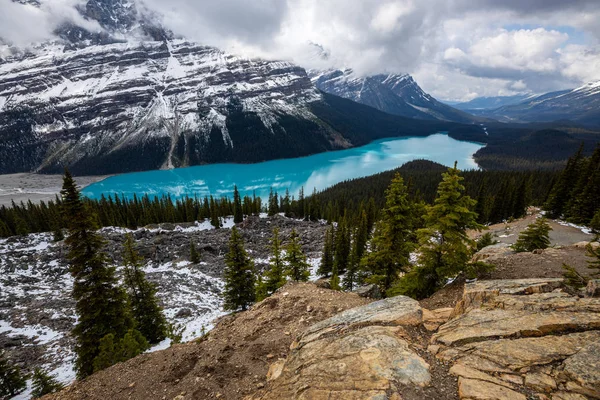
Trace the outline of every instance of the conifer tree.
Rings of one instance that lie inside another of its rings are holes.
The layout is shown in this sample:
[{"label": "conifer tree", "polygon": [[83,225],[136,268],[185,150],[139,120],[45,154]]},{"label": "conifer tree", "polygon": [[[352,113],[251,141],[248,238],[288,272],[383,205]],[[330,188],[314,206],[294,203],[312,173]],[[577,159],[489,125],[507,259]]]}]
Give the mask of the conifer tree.
[{"label": "conifer tree", "polygon": [[254,266],[252,261],[248,256],[244,248],[243,240],[237,228],[233,226],[229,242],[229,251],[225,258],[226,266],[224,273],[225,285],[223,294],[224,300],[224,309],[234,311],[240,309],[244,312],[255,300],[255,281]]},{"label": "conifer tree", "polygon": [[19,367],[11,364],[4,352],[0,352],[0,398],[5,398],[7,399],[20,393],[26,388],[26,378],[22,375]]},{"label": "conifer tree", "polygon": [[592,258],[592,260],[588,262],[588,266],[591,270],[592,269],[596,271],[592,273],[592,276],[596,277],[600,276],[600,247],[595,248],[590,244],[589,243],[586,247],[588,257]]},{"label": "conifer tree", "polygon": [[344,290],[352,291],[359,281],[359,274],[360,260],[362,259],[368,241],[367,220],[366,212],[361,209],[358,226],[355,231],[352,242],[349,263],[343,282]]},{"label": "conifer tree", "polygon": [[124,246],[123,258],[125,266],[124,275],[124,283],[128,290],[130,304],[133,317],[136,322],[136,328],[150,343],[154,344],[159,342],[166,338],[168,328],[168,324],[156,297],[156,286],[147,280],[145,274],[141,269],[143,260],[134,248],[134,243],[131,234],[127,234]]},{"label": "conifer tree", "polygon": [[350,259],[351,244],[351,240],[348,226],[347,225],[346,218],[343,218],[338,224],[336,231],[334,249],[334,264],[339,274],[344,274],[348,267]]},{"label": "conifer tree", "polygon": [[63,186],[61,190],[64,220],[67,224],[69,234],[65,241],[68,249],[69,270],[74,279],[72,295],[76,302],[76,311],[78,315],[78,322],[72,332],[76,342],[75,350],[77,354],[75,365],[78,377],[83,378],[94,372],[94,360],[99,354],[100,340],[110,333],[121,339],[134,324],[128,305],[125,291],[119,286],[114,267],[108,266],[107,256],[102,251],[103,240],[95,231],[94,219],[81,199],[79,191],[70,173],[65,171]]},{"label": "conifer tree", "polygon": [[275,228],[273,231],[273,236],[271,240],[271,257],[269,261],[269,269],[266,273],[265,285],[267,294],[271,294],[284,285],[286,281],[284,274],[285,267],[281,252],[281,242],[279,236],[279,229]]},{"label": "conifer tree", "polygon": [[476,243],[467,236],[467,229],[478,229],[482,227],[476,222],[477,214],[473,211],[476,201],[464,194],[465,188],[461,183],[463,179],[455,163],[454,168],[449,168],[447,172],[442,174],[442,180],[438,186],[437,196],[433,206],[429,207],[425,219],[426,227],[418,231],[419,241],[419,264],[404,276],[391,293],[396,294],[403,294],[418,298],[426,297],[430,295],[437,289],[446,283],[446,279],[473,268],[470,261]]},{"label": "conifer tree", "polygon": [[589,227],[593,230],[591,231],[597,234],[600,233],[600,209],[598,209],[594,215],[589,225]]},{"label": "conifer tree", "polygon": [[365,254],[361,261],[361,268],[365,275],[365,282],[377,284],[384,294],[389,290],[398,278],[400,272],[406,272],[409,267],[409,259],[410,253],[415,247],[415,235],[414,228],[417,223],[413,204],[408,197],[408,191],[400,174],[396,174],[386,192],[386,200],[385,207],[382,211],[382,220],[378,222],[375,232],[371,241],[371,251]]},{"label": "conifer tree", "polygon": [[576,188],[573,194],[573,201],[569,203],[570,208],[567,212],[569,220],[576,223],[589,224],[593,218],[595,213],[600,209],[600,146],[599,144],[591,158],[587,162],[587,166],[582,178],[583,182],[580,188]]},{"label": "conifer tree", "polygon": [[338,274],[337,267],[334,265],[332,272],[332,275],[330,281],[330,287],[332,290],[336,290],[338,291],[342,289],[340,285],[340,279]]},{"label": "conifer tree", "polygon": [[286,254],[284,259],[287,263],[286,274],[291,280],[298,281],[308,281],[310,274],[309,269],[309,265],[306,261],[306,257],[303,252],[300,244],[298,235],[294,228],[291,233],[290,240],[286,248]]},{"label": "conifer tree", "polygon": [[571,200],[575,182],[578,182],[581,173],[583,157],[583,145],[582,145],[576,155],[570,158],[569,159],[566,166],[553,187],[543,208],[547,211],[550,218],[559,218],[565,213],[567,204]]},{"label": "conifer tree", "polygon": [[268,216],[272,216],[278,213],[279,211],[278,199],[278,195],[277,192],[274,192],[272,187],[271,187],[269,196],[268,201]]},{"label": "conifer tree", "polygon": [[236,185],[234,185],[234,222],[235,224],[243,222],[243,211],[242,207],[241,198]]},{"label": "conifer tree", "polygon": [[544,249],[550,246],[549,233],[552,229],[545,218],[537,218],[535,222],[527,227],[519,236],[512,248],[517,252],[530,252],[537,249]]},{"label": "conifer tree", "polygon": [[57,392],[63,389],[65,386],[40,368],[35,368],[32,378],[32,388],[31,397],[34,399],[39,398],[45,395]]},{"label": "conifer tree", "polygon": [[217,205],[212,195],[210,197],[210,219],[211,225],[217,229],[221,228],[222,226]]},{"label": "conifer tree", "polygon": [[255,302],[259,302],[263,300],[269,296],[269,294],[267,290],[266,282],[260,274],[257,274],[255,288]]},{"label": "conifer tree", "polygon": [[289,218],[292,216],[291,207],[291,201],[289,191],[289,189],[286,189],[285,197],[283,197],[282,205],[282,209],[284,213],[285,216]]},{"label": "conifer tree", "polygon": [[334,248],[333,244],[334,240],[334,229],[333,225],[329,225],[325,234],[324,245],[321,261],[317,273],[320,276],[328,276],[332,273],[334,265]]},{"label": "conifer tree", "polygon": [[194,264],[196,264],[200,263],[200,254],[195,245],[193,241],[190,241],[190,262]]},{"label": "conifer tree", "polygon": [[140,354],[149,348],[147,340],[142,336],[140,332],[134,329],[130,329],[121,339],[116,339],[114,334],[110,333],[103,337],[99,343],[99,353],[93,362],[93,373],[109,367],[119,362],[123,362]]}]

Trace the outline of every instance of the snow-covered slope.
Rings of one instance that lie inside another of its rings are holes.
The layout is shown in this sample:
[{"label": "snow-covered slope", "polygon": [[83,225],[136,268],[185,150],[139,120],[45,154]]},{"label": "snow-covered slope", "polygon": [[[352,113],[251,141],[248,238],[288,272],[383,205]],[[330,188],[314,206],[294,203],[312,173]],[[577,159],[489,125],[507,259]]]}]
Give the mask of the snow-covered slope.
[{"label": "snow-covered slope", "polygon": [[364,104],[392,114],[412,118],[461,122],[469,123],[475,121],[472,116],[440,102],[422,90],[409,74],[382,74],[364,77],[358,75],[351,69],[338,70],[320,71],[314,70],[308,71],[312,81],[320,90]]},{"label": "snow-covered slope", "polygon": [[518,104],[501,107],[495,110],[490,111],[485,115],[503,121],[522,122],[545,122],[563,120],[569,120],[586,125],[595,126],[600,126],[600,81],[589,83],[572,90],[553,92],[527,99]]}]

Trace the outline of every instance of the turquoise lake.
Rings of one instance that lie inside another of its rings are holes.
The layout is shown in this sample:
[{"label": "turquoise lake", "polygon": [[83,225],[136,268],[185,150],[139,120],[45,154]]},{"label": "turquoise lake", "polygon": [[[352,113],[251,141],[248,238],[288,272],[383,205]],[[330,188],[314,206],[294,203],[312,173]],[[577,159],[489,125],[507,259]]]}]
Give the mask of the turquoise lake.
[{"label": "turquoise lake", "polygon": [[253,164],[214,164],[167,170],[157,170],[117,175],[88,186],[82,190],[83,195],[92,198],[99,198],[103,194],[108,195],[118,194],[130,198],[147,194],[152,197],[169,194],[174,198],[212,195],[218,197],[232,195],[235,183],[242,196],[254,193],[258,196],[267,197],[271,187],[282,195],[287,188],[295,196],[303,186],[306,196],[313,192],[313,188],[321,190],[343,181],[355,178],[367,176],[395,168],[415,159],[427,159],[451,167],[457,160],[459,169],[474,169],[479,168],[471,156],[484,145],[477,143],[458,141],[440,133],[426,137],[393,138],[376,141],[364,146],[345,150],[321,153],[305,157],[269,161]]}]

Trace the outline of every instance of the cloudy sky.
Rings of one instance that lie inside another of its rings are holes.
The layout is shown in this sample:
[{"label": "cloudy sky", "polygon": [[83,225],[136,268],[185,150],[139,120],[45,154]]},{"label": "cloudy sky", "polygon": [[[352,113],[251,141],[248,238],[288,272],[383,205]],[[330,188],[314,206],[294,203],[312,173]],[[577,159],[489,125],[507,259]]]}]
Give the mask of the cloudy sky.
[{"label": "cloudy sky", "polygon": [[[521,92],[539,93],[573,87],[600,78],[600,0],[217,0],[135,0],[139,8],[153,11],[161,16],[162,23],[178,35],[243,55],[288,59],[308,68],[351,67],[361,74],[388,72],[410,72],[427,92],[442,100],[467,100],[480,96],[510,95]],[[77,16],[74,6],[83,0],[43,0],[40,9],[26,8],[9,0],[0,0],[0,37],[19,44],[39,40],[50,33],[53,26],[65,19],[91,25]]]}]

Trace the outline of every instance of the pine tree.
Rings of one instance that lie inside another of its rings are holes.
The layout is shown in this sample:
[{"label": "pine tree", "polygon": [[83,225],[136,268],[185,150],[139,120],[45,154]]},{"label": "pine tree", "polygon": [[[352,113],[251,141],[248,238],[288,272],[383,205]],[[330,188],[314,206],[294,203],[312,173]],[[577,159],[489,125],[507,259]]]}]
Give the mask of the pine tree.
[{"label": "pine tree", "polygon": [[224,309],[234,311],[240,309],[244,312],[255,300],[255,283],[254,266],[252,261],[248,256],[244,248],[243,239],[235,226],[232,230],[229,242],[229,251],[225,258],[226,266],[224,273],[225,285],[223,294],[224,300]]},{"label": "pine tree", "polygon": [[347,225],[346,218],[343,218],[338,224],[336,231],[334,249],[334,264],[339,274],[344,274],[348,267],[350,259],[351,241],[349,230]]},{"label": "pine tree", "polygon": [[591,274],[596,277],[600,276],[600,247],[595,248],[590,244],[589,243],[586,247],[587,252],[587,256],[592,258],[592,260],[588,262],[588,267],[595,270],[596,271]]},{"label": "pine tree", "polygon": [[271,294],[286,283],[286,280],[284,274],[284,262],[281,253],[281,242],[279,238],[279,229],[275,228],[273,231],[273,236],[271,240],[271,257],[269,261],[269,269],[265,275],[265,286],[267,294]]},{"label": "pine tree", "polygon": [[582,176],[582,184],[574,190],[572,201],[569,204],[569,209],[567,212],[568,219],[576,223],[589,224],[593,218],[595,213],[600,209],[600,144],[593,155],[587,162],[587,166]]},{"label": "pine tree", "polygon": [[332,272],[332,275],[330,281],[330,289],[338,291],[342,289],[340,285],[340,280],[337,269],[334,265]]},{"label": "pine tree", "polygon": [[57,392],[63,389],[65,386],[47,373],[39,368],[35,368],[32,378],[32,388],[31,397],[34,399],[39,398],[45,395]]},{"label": "pine tree", "polygon": [[559,218],[565,213],[567,204],[571,200],[575,182],[578,182],[581,172],[583,157],[583,145],[582,145],[576,155],[569,159],[566,166],[553,187],[543,208],[547,211],[550,218]]},{"label": "pine tree", "polygon": [[352,291],[358,282],[358,278],[360,262],[364,254],[368,239],[367,220],[366,212],[363,209],[360,214],[360,220],[357,228],[354,234],[350,255],[349,265],[345,274],[343,284],[345,290]]},{"label": "pine tree", "polygon": [[598,209],[594,215],[594,216],[590,222],[589,227],[593,230],[591,231],[597,234],[600,233],[600,209]]},{"label": "pine tree", "polygon": [[243,212],[241,200],[240,195],[239,193],[236,185],[234,185],[234,222],[235,224],[243,222]]},{"label": "pine tree", "polygon": [[11,364],[4,353],[5,352],[0,352],[0,398],[5,398],[7,399],[20,393],[26,388],[26,379],[21,373],[19,367]]},{"label": "pine tree", "polygon": [[334,248],[333,244],[334,240],[334,229],[333,225],[329,225],[325,234],[324,245],[321,261],[317,273],[320,276],[329,276],[333,270],[334,264]]},{"label": "pine tree", "polygon": [[115,335],[111,333],[103,337],[99,343],[99,353],[93,362],[93,373],[109,367],[119,362],[123,362],[140,354],[144,351],[149,348],[149,344],[139,331],[131,329],[119,340],[115,339]]},{"label": "pine tree", "polygon": [[259,302],[263,300],[269,296],[265,280],[263,280],[262,275],[258,274],[256,279],[255,294],[255,302]]},{"label": "pine tree", "polygon": [[77,354],[75,365],[78,377],[83,378],[94,372],[94,360],[99,354],[100,340],[110,333],[117,338],[123,337],[135,324],[129,310],[125,291],[119,286],[114,267],[109,267],[107,256],[101,250],[104,242],[95,230],[94,218],[81,200],[80,194],[70,173],[65,171],[63,186],[61,190],[64,220],[67,224],[69,234],[65,241],[68,249],[69,270],[74,279],[72,295],[76,302],[76,309],[79,319],[71,334],[76,340],[75,350]]},{"label": "pine tree", "polygon": [[290,240],[286,248],[286,254],[284,259],[287,263],[287,267],[285,273],[291,280],[298,281],[308,281],[310,274],[309,269],[309,265],[306,261],[306,257],[303,252],[300,244],[298,235],[294,228],[291,233]]},{"label": "pine tree", "polygon": [[477,202],[464,194],[465,188],[461,183],[463,179],[456,165],[441,176],[442,180],[438,186],[437,196],[433,206],[429,207],[425,219],[426,227],[418,231],[419,241],[419,265],[405,275],[393,290],[393,294],[403,294],[418,298],[427,297],[444,284],[448,278],[471,269],[470,260],[476,243],[467,236],[467,229],[480,229],[481,227],[476,221],[477,215],[473,210]]},{"label": "pine tree", "polygon": [[389,290],[398,278],[400,272],[408,271],[410,253],[415,247],[415,237],[414,228],[417,222],[413,203],[408,199],[408,191],[400,174],[396,174],[386,192],[386,200],[385,207],[382,211],[382,220],[378,222],[375,232],[371,241],[371,251],[365,254],[361,261],[361,268],[365,275],[365,282],[377,284],[384,294]]},{"label": "pine tree", "polygon": [[550,246],[549,233],[552,229],[545,218],[538,218],[534,223],[529,225],[519,236],[512,248],[517,252],[530,252],[537,249],[544,249]]},{"label": "pine tree", "polygon": [[271,187],[268,200],[268,216],[273,216],[279,212],[278,199],[278,197],[277,192],[274,192],[272,187]]},{"label": "pine tree", "polygon": [[217,229],[221,228],[222,227],[221,220],[219,216],[218,208],[216,202],[212,196],[210,196],[210,219],[211,225]]},{"label": "pine tree", "polygon": [[125,265],[124,276],[124,283],[128,290],[130,304],[133,317],[136,322],[136,328],[150,343],[154,344],[159,342],[166,338],[168,328],[168,324],[156,297],[156,286],[147,280],[145,274],[142,270],[142,259],[135,249],[133,239],[131,235],[127,234],[124,246],[123,260]]},{"label": "pine tree", "polygon": [[196,264],[200,263],[200,254],[195,245],[193,241],[190,241],[190,262],[194,264]]}]

